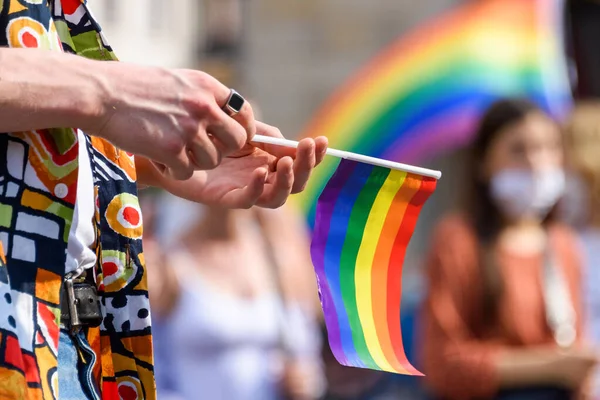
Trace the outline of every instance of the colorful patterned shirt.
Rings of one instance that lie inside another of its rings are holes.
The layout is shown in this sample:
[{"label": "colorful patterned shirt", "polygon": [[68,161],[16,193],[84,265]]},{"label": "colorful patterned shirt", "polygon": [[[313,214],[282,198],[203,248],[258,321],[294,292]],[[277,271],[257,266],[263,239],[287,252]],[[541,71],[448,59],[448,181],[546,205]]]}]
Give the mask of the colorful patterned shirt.
[{"label": "colorful patterned shirt", "polygon": [[[0,134],[0,399],[58,399],[57,354],[60,321],[59,292],[65,272],[67,242],[75,204],[78,172],[78,145],[76,132],[68,127],[45,130]],[[95,270],[104,320],[99,328],[90,329],[88,338],[97,355],[95,374],[104,399],[155,399],[155,390],[149,305],[141,241],[142,223],[137,197],[135,164],[133,156],[117,149],[103,139],[86,137],[94,178],[98,236],[97,251],[99,262]],[[39,48],[72,53],[98,60],[115,60],[114,54],[103,38],[100,29],[87,8],[84,0],[0,0],[0,46]]]}]

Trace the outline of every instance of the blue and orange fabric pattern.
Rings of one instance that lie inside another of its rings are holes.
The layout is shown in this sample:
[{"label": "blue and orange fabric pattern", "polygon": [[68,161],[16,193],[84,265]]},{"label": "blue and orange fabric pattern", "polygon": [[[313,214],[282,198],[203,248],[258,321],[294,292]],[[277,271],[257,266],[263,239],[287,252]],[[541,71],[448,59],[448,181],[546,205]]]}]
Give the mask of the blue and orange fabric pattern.
[{"label": "blue and orange fabric pattern", "polygon": [[[76,199],[78,160],[77,132],[69,127],[44,130],[0,134],[0,244],[0,314],[0,399],[58,399],[57,355],[59,338],[59,291],[65,272],[67,241]],[[86,137],[88,150],[91,155],[96,194],[96,215],[99,237],[97,252],[100,260],[95,270],[104,319],[101,327],[89,330],[88,339],[97,356],[94,371],[103,399],[155,399],[150,313],[142,246],[142,218],[137,198],[136,175],[134,157],[99,138]],[[0,46],[16,48],[38,48],[53,51],[63,51],[99,60],[117,60],[103,37],[100,29],[83,0],[0,0]]]}]

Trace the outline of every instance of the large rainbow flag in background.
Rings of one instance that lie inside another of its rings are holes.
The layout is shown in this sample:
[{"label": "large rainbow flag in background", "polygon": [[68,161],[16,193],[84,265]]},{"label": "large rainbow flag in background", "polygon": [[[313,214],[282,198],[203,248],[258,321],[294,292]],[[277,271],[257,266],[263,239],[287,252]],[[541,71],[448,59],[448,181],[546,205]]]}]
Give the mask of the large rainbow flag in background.
[{"label": "large rainbow flag in background", "polygon": [[437,182],[435,178],[343,159],[319,198],[311,250],[331,350],[338,361],[343,365],[369,368],[410,375],[421,375],[408,361],[403,348],[400,316],[402,269],[405,253],[422,207],[434,190]]},{"label": "large rainbow flag in background", "polygon": [[[571,95],[563,52],[561,27],[563,0],[477,0],[466,4],[430,22],[393,44],[354,76],[325,104],[301,136],[328,136],[331,147],[390,160],[409,163],[422,162],[425,158],[466,145],[472,136],[480,113],[494,99],[505,96],[525,96],[536,101],[550,113],[559,117],[571,106]],[[337,165],[337,159],[329,157],[315,171],[306,190],[296,198],[298,204],[307,214],[309,223],[313,224],[317,198]]]}]

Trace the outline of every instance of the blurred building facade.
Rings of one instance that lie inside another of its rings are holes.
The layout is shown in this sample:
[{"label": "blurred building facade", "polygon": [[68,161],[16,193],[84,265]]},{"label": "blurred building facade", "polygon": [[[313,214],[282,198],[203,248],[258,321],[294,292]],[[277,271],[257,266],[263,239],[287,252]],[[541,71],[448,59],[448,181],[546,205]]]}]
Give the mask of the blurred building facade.
[{"label": "blurred building facade", "polygon": [[[387,45],[429,17],[462,1],[458,0],[430,0],[420,3],[409,0],[379,0],[372,2],[361,0],[308,0],[296,1],[262,0],[131,0],[124,2],[113,0],[94,0],[89,3],[108,40],[121,60],[168,67],[198,68],[207,71],[253,100],[260,110],[261,119],[279,127],[286,136],[292,138],[299,134],[319,107],[343,82]],[[439,181],[436,193],[424,207],[405,259],[404,274],[403,307],[413,308],[420,300],[422,293],[422,256],[428,246],[431,229],[438,218],[459,200],[462,154],[454,153],[423,164],[425,166],[442,170],[445,177]],[[158,220],[159,234],[166,243],[191,222],[190,216],[199,213],[197,206],[170,196],[162,200],[162,216]]]},{"label": "blurred building facade", "polygon": [[[409,0],[378,0],[372,3],[361,0],[310,0],[296,1],[262,0],[129,0],[125,2],[114,0],[93,0],[88,3],[101,24],[108,39],[121,60],[171,67],[204,68],[235,83],[259,104],[265,119],[282,128],[287,136],[294,137],[301,131],[313,113],[333,91],[357,69],[393,40],[428,17],[461,1],[457,0],[430,0],[420,3]],[[239,47],[215,44],[211,37],[227,35],[228,29]],[[240,23],[240,27],[226,27]]]},{"label": "blurred building facade", "polygon": [[[299,134],[315,112],[333,91],[366,62],[388,44],[427,18],[461,2],[458,0],[429,0],[421,3],[410,0],[379,0],[372,2],[361,0],[308,0],[296,1],[262,0],[129,0],[125,2],[114,0],[93,0],[88,3],[103,27],[106,36],[121,60],[161,66],[199,68],[213,74],[254,100],[260,109],[263,119],[281,128],[286,136],[292,138]],[[439,160],[429,166],[444,169],[444,178],[440,183],[437,194],[431,199],[423,213],[411,245],[411,253],[420,253],[425,245],[429,226],[453,196],[452,171],[456,169],[455,155],[451,161]]]},{"label": "blurred building facade", "polygon": [[130,0],[126,1],[110,0],[92,0],[87,4],[95,17],[101,25],[105,35],[121,60],[144,64],[171,67],[193,66],[197,57],[194,50],[202,30],[198,29],[201,15],[201,2],[197,0]]}]

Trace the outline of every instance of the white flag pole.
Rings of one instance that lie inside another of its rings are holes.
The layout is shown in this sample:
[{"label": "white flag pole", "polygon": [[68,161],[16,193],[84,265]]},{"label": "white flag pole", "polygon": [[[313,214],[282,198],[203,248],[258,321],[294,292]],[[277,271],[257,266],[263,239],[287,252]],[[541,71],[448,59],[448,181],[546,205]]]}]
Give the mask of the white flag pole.
[{"label": "white flag pole", "polygon": [[[370,164],[387,168],[394,169],[425,176],[440,179],[442,175],[440,171],[414,166],[377,158],[340,150],[329,148],[327,150],[327,155],[335,156],[336,157]],[[297,141],[261,135],[255,135],[252,140],[253,142],[283,146],[286,147],[297,148],[299,142]]]}]

